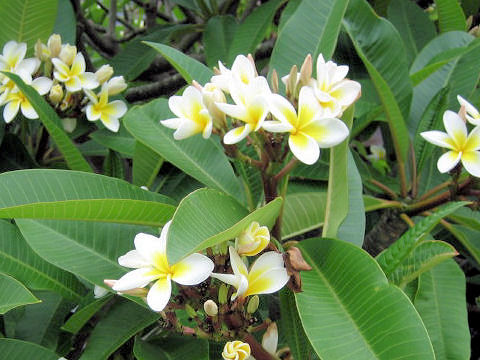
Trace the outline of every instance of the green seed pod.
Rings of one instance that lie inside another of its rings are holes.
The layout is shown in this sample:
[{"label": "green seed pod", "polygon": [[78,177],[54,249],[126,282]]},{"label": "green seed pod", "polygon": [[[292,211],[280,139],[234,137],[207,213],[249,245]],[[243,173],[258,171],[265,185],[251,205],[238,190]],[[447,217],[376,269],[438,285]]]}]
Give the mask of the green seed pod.
[{"label": "green seed pod", "polygon": [[257,310],[259,306],[259,299],[258,295],[252,296],[247,306],[247,312],[251,314],[255,313]]},{"label": "green seed pod", "polygon": [[228,291],[227,286],[223,283],[222,283],[219,289],[218,296],[218,300],[219,304],[226,304],[227,302],[227,297]]}]

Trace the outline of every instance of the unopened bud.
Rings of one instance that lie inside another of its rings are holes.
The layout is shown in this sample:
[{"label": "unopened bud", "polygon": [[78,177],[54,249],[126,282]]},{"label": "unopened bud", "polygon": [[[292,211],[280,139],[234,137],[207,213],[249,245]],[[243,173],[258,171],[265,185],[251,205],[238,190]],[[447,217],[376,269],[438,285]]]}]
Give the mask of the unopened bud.
[{"label": "unopened bud", "polygon": [[49,94],[49,100],[53,103],[51,104],[57,105],[62,101],[63,97],[63,90],[61,85],[57,84],[51,87]]},{"label": "unopened bud", "polygon": [[226,99],[224,94],[221,89],[217,87],[215,83],[208,83],[202,88],[196,81],[194,85],[195,87],[200,86],[200,90],[202,94],[202,98],[204,103],[213,119],[213,123],[216,128],[226,128],[226,114],[217,107],[216,103],[226,103]]},{"label": "unopened bud", "polygon": [[299,74],[297,71],[297,66],[293,65],[288,76],[282,78],[286,86],[286,93],[287,97],[289,97],[293,94],[295,93],[296,83],[297,85]]},{"label": "unopened bud", "polygon": [[271,82],[272,92],[274,93],[278,93],[279,85],[278,78],[278,74],[275,69],[273,69],[271,78]]},{"label": "unopened bud", "polygon": [[64,129],[67,133],[71,133],[75,130],[77,123],[77,119],[75,118],[63,118],[62,120],[62,124]]},{"label": "unopened bud", "polygon": [[226,304],[227,302],[228,289],[226,285],[227,284],[222,283],[220,287],[219,286],[218,299],[219,304]]},{"label": "unopened bud", "polygon": [[204,310],[207,315],[212,316],[216,316],[218,313],[218,307],[216,303],[212,300],[208,299],[204,304]]},{"label": "unopened bud", "polygon": [[258,74],[255,63],[253,56],[249,53],[247,56],[248,59],[252,65],[252,66],[255,71],[255,76],[258,76]]},{"label": "unopened bud", "polygon": [[52,34],[49,38],[47,44],[51,57],[56,57],[60,54],[62,47],[61,40],[61,36],[58,34]]},{"label": "unopened bud", "polygon": [[127,88],[127,85],[125,81],[123,76],[117,76],[110,79],[107,84],[108,84],[108,94],[110,95],[114,95],[118,94],[123,91]]},{"label": "unopened bud", "polygon": [[254,314],[257,310],[259,306],[259,299],[258,295],[253,295],[255,296],[252,296],[248,303],[247,308],[247,312],[251,314]]},{"label": "unopened bud", "polygon": [[300,72],[300,86],[302,86],[307,85],[310,81],[312,73],[312,69],[313,63],[311,54],[308,54],[303,63]]},{"label": "unopened bud", "polygon": [[95,73],[96,78],[99,83],[102,84],[107,81],[112,77],[113,73],[114,72],[112,67],[110,65],[106,64],[104,65],[102,65]]},{"label": "unopened bud", "polygon": [[77,54],[77,51],[76,46],[73,46],[69,44],[66,44],[62,46],[62,47],[58,57],[63,61],[66,65],[71,66]]},{"label": "unopened bud", "polygon": [[36,43],[34,47],[34,51],[35,57],[41,60],[41,61],[45,61],[49,59],[50,57],[50,52],[46,45],[41,42],[39,38]]},{"label": "unopened bud", "polygon": [[193,318],[197,317],[197,313],[193,307],[188,304],[185,305],[185,310],[189,316]]},{"label": "unopened bud", "polygon": [[[141,297],[144,298],[146,297],[148,293],[148,289],[144,288],[136,288],[128,290],[127,290],[120,292],[116,292],[119,294],[124,294]],[[117,282],[117,280],[109,279],[104,279],[104,284],[112,288],[114,287]]]}]

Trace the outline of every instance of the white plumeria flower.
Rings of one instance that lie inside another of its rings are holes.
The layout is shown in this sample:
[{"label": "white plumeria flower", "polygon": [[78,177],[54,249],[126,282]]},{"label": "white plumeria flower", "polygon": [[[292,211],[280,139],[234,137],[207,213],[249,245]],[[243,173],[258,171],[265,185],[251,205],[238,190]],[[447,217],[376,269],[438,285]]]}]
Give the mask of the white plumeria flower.
[{"label": "white plumeria flower", "polygon": [[68,65],[59,58],[53,58],[52,62],[55,68],[54,77],[59,81],[64,83],[66,88],[70,92],[75,92],[84,89],[95,89],[99,84],[94,73],[89,72],[85,72],[86,66],[84,57],[82,53],[78,53],[74,58],[71,66]]},{"label": "white plumeria flower", "polygon": [[123,116],[127,111],[127,107],[124,102],[117,100],[108,103],[109,92],[108,91],[108,83],[104,83],[101,91],[97,96],[90,90],[84,90],[86,95],[90,98],[90,102],[86,107],[86,116],[89,121],[96,121],[100,119],[106,128],[114,132],[118,132],[120,125],[119,118]]},{"label": "white plumeria flower", "polygon": [[209,138],[212,132],[213,122],[212,117],[203,101],[202,94],[198,89],[193,86],[188,86],[184,91],[182,96],[173,96],[169,98],[169,109],[178,117],[161,121],[161,124],[169,128],[176,130],[173,135],[175,140],[181,140],[187,138],[196,134],[201,133],[204,139]]},{"label": "white plumeria flower", "polygon": [[[35,58],[24,59],[27,49],[26,43],[18,43],[15,41],[9,41],[4,45],[3,50],[3,54],[0,55],[0,71],[5,71],[12,72],[17,74],[23,71],[31,75],[37,70],[40,64],[39,60]],[[0,75],[0,78],[4,76]]]},{"label": "white plumeria flower", "polygon": [[466,113],[465,115],[468,121],[472,124],[476,126],[480,125],[480,114],[478,110],[470,103],[462,97],[459,95],[457,95],[457,99],[462,107],[463,106],[464,106]]},{"label": "white plumeria flower", "polygon": [[126,274],[113,284],[113,290],[122,292],[147,286],[150,282],[155,281],[149,290],[146,299],[148,305],[155,311],[162,311],[169,301],[171,294],[171,280],[182,285],[195,285],[200,283],[207,279],[213,271],[214,263],[206,256],[196,253],[192,254],[175,264],[170,265],[167,259],[166,251],[168,232],[171,222],[169,221],[163,228],[159,238],[148,234],[143,233],[137,234],[134,241],[136,249],[130,251],[118,259],[119,264],[123,266],[136,269]]},{"label": "white plumeria flower", "polygon": [[448,110],[443,114],[443,121],[446,133],[437,130],[424,132],[420,134],[425,140],[435,145],[446,148],[449,150],[440,157],[437,163],[438,170],[442,173],[452,170],[460,161],[467,171],[473,176],[480,177],[480,126],[475,127],[468,135],[466,124],[459,115],[452,111]]},{"label": "white plumeria flower", "polygon": [[[7,104],[4,108],[3,115],[5,122],[8,123],[14,119],[20,109],[24,116],[29,119],[38,119],[39,117],[36,111],[22,92],[17,87],[2,96],[0,105]],[[31,85],[40,95],[44,95],[48,93],[52,85],[52,80],[45,77],[39,77],[32,81],[28,73],[20,73],[21,78],[27,85]]]},{"label": "white plumeria flower", "polygon": [[221,89],[226,92],[230,92],[230,86],[232,79],[238,81],[244,85],[248,85],[258,76],[257,73],[254,62],[247,57],[243,55],[238,55],[235,59],[230,70],[223,65],[220,61],[218,62],[220,74],[216,75],[211,78],[211,82],[218,86]]},{"label": "white plumeria flower", "polygon": [[331,61],[325,62],[321,53],[317,60],[317,79],[311,79],[310,84],[313,87],[315,95],[320,103],[324,113],[324,117],[333,117],[340,116],[344,110],[356,100],[360,94],[361,86],[358,82],[346,79],[345,78],[350,68],[345,65],[338,65]]},{"label": "white plumeria flower", "polygon": [[327,148],[335,146],[345,140],[348,136],[349,132],[348,128],[341,120],[331,117],[322,117],[323,113],[311,87],[302,87],[299,94],[298,116],[290,101],[277,94],[273,94],[269,97],[270,105],[270,110],[274,116],[278,121],[267,121],[262,125],[267,131],[276,132],[290,132],[288,143],[293,154],[302,162],[309,165],[313,164],[318,160],[320,153],[320,148]]},{"label": "white plumeria flower", "polygon": [[239,255],[254,256],[264,250],[270,241],[270,235],[268,227],[264,226],[260,226],[258,222],[254,221],[243,231],[239,235],[236,239],[236,247]]},{"label": "white plumeria flower", "polygon": [[251,353],[251,349],[249,344],[238,340],[234,340],[236,341],[231,341],[226,343],[222,352],[222,356],[224,360],[252,360]]},{"label": "white plumeria flower", "polygon": [[216,103],[217,107],[226,114],[235,119],[241,120],[245,125],[232,129],[225,134],[223,141],[226,144],[234,144],[239,142],[248,136],[252,132],[260,129],[269,112],[267,97],[271,94],[267,81],[264,77],[255,77],[246,87],[238,81],[233,79],[230,84],[230,93],[235,105],[223,103]]},{"label": "white plumeria flower", "polygon": [[260,294],[266,294],[273,293],[281,289],[290,280],[284,265],[283,256],[279,253],[272,251],[264,253],[254,262],[249,271],[244,263],[233,247],[229,246],[230,261],[234,274],[226,274],[212,273],[211,276],[221,281],[234,286],[237,290],[232,296],[231,301],[235,300],[237,297],[244,298],[251,295]]}]

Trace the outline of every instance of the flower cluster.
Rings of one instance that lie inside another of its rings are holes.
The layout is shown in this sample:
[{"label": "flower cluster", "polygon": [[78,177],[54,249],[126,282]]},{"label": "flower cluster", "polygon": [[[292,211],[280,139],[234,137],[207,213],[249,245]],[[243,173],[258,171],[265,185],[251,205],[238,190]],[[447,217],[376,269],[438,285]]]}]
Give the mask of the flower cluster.
[{"label": "flower cluster", "polygon": [[[87,72],[84,55],[77,51],[76,47],[69,44],[62,44],[60,35],[53,34],[48,40],[46,45],[39,40],[35,46],[35,57],[25,59],[27,44],[10,41],[6,43],[0,56],[0,70],[16,74],[27,84],[32,86],[41,95],[48,95],[48,99],[53,106],[64,115],[75,114],[77,108],[86,113],[86,118],[90,121],[100,120],[110,130],[116,132],[119,128],[119,119],[128,111],[125,103],[119,100],[109,101],[109,97],[121,93],[127,86],[122,76],[113,77],[113,68],[109,65],[104,65],[95,73]],[[0,75],[0,105],[5,105],[3,116],[7,123],[12,121],[20,110],[25,117],[31,119],[37,119],[38,115],[28,100],[8,76]],[[101,87],[100,92],[96,93],[92,90]]]},{"label": "flower cluster", "polygon": [[[353,103],[360,95],[360,83],[345,78],[349,67],[344,65],[339,66],[331,61],[326,62],[320,53],[317,62],[317,79],[311,78],[312,57],[307,57],[300,73],[296,72],[295,66],[290,73],[282,79],[286,85],[288,99],[271,90],[265,77],[259,76],[252,57],[240,55],[235,59],[231,69],[226,68],[220,61],[218,71],[204,87],[195,82],[186,89],[181,96],[172,96],[169,100],[169,107],[176,117],[160,121],[163,125],[174,130],[174,139],[181,140],[199,133],[206,139],[215,131],[223,136],[224,145],[233,145],[257,132],[288,133],[288,146],[296,158],[307,164],[313,164],[318,160],[321,148],[327,148],[337,145],[348,137],[349,129],[339,118],[345,109]],[[233,102],[228,104],[225,94],[229,95]],[[232,124],[232,129],[227,128],[228,123]],[[226,116],[230,118],[230,122],[226,121]]]},{"label": "flower cluster", "polygon": [[[448,172],[456,167],[460,162],[469,174],[480,178],[480,114],[476,108],[466,100],[459,95],[457,98],[461,106],[460,114],[447,110],[443,116],[443,121],[446,133],[437,130],[422,132],[420,135],[427,141],[435,145],[448,149],[439,159],[437,163],[438,170],[442,173]],[[468,134],[466,120],[475,127]]]}]

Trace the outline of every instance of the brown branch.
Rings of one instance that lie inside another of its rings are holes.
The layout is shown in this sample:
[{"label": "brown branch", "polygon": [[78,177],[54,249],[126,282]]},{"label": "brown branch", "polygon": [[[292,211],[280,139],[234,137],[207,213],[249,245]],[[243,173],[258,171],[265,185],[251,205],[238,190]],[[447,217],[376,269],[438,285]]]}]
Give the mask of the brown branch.
[{"label": "brown branch", "polygon": [[146,27],[149,29],[155,26],[156,25],[156,21],[158,4],[158,0],[151,0],[144,6],[146,15]]},{"label": "brown branch", "polygon": [[256,340],[254,336],[250,334],[246,334],[244,338],[244,341],[248,343],[250,346],[252,353],[253,356],[258,360],[275,360],[275,357],[264,349],[260,343]]},{"label": "brown branch", "polygon": [[132,88],[128,89],[125,95],[126,100],[129,102],[134,102],[143,101],[161,96],[171,95],[173,93],[186,83],[180,74],[173,74],[175,75],[164,76],[162,80],[153,83]]}]

